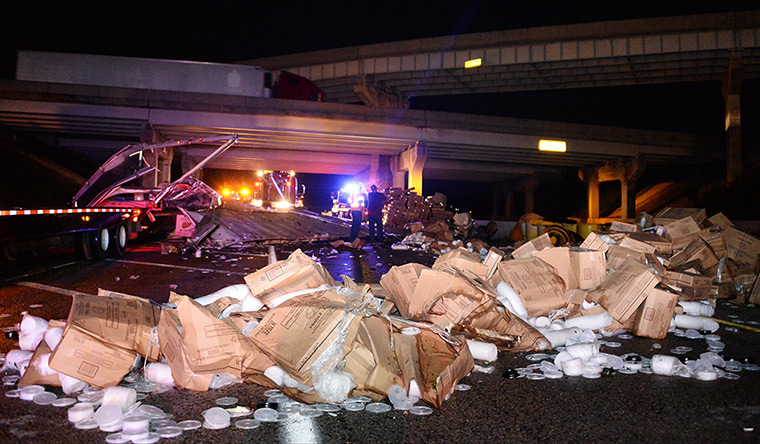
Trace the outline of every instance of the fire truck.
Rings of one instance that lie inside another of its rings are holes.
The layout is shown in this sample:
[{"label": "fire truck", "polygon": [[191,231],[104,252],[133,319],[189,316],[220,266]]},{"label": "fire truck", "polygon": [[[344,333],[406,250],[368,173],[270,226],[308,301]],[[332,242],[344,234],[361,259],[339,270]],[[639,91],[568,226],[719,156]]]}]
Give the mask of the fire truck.
[{"label": "fire truck", "polygon": [[225,187],[221,192],[226,199],[242,201],[258,207],[272,208],[279,210],[285,210],[302,207],[305,190],[305,185],[299,185],[295,171],[284,171],[260,170],[256,173],[256,179],[252,187],[242,186],[235,189]]}]

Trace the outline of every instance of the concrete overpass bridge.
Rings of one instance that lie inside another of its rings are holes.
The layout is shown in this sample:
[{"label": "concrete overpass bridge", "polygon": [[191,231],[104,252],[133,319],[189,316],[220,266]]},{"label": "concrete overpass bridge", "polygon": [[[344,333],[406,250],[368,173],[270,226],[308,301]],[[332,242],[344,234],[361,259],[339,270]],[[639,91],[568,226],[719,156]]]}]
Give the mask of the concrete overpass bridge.
[{"label": "concrete overpass bridge", "polygon": [[[327,51],[254,61],[269,69],[288,69],[315,80],[336,102],[319,103],[221,94],[210,94],[32,81],[0,81],[0,125],[14,131],[27,133],[54,146],[71,149],[102,160],[128,143],[238,132],[241,141],[211,167],[237,169],[293,169],[299,172],[355,175],[366,181],[422,189],[422,178],[492,182],[525,194],[525,209],[530,211],[537,183],[568,171],[579,171],[588,186],[589,216],[598,215],[598,182],[620,180],[624,215],[634,215],[635,182],[646,167],[704,166],[727,161],[730,174],[741,170],[730,134],[740,129],[738,87],[744,77],[758,77],[759,15],[752,12],[704,17],[608,23],[511,31],[358,47],[343,51]],[[372,85],[382,84],[404,96],[415,94],[453,94],[526,89],[618,84],[637,80],[641,82],[720,80],[727,84],[728,151],[725,142],[694,135],[412,110]],[[539,152],[539,139],[564,140],[568,145],[565,153]],[[199,147],[181,159],[187,169],[210,148]],[[483,64],[474,71],[458,67],[466,60],[480,57]],[[354,105],[361,96],[370,106]],[[710,28],[704,21],[717,20]],[[649,66],[647,77],[639,75]]]}]

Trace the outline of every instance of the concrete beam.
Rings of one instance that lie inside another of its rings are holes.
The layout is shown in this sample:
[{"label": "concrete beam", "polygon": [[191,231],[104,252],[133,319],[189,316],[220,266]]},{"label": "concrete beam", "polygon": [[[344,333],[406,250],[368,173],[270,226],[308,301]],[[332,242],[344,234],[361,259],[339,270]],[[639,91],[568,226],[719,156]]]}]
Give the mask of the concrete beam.
[{"label": "concrete beam", "polygon": [[413,189],[418,195],[422,196],[422,175],[427,157],[427,150],[423,145],[416,144],[397,155],[391,165],[392,172],[394,176],[394,186],[398,186],[403,176],[408,177],[404,188]]}]

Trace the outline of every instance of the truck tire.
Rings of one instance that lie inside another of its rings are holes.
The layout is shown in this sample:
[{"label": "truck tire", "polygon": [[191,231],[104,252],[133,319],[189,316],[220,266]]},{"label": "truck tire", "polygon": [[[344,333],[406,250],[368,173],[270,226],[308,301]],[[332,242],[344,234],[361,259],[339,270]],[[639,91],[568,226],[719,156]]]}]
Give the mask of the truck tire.
[{"label": "truck tire", "polygon": [[92,239],[91,246],[92,244],[93,257],[100,260],[104,259],[108,257],[111,244],[112,234],[107,228],[102,228],[92,232]]},{"label": "truck tire", "polygon": [[129,230],[127,224],[121,224],[108,231],[111,232],[110,247],[112,256],[123,256],[126,250],[126,246],[130,235]]},{"label": "truck tire", "polygon": [[19,258],[20,254],[20,249],[14,242],[3,243],[2,248],[3,258],[9,262],[14,262]]},{"label": "truck tire", "polygon": [[549,237],[553,245],[558,246],[562,246],[566,244],[571,241],[572,237],[567,230],[562,227],[558,225],[551,225],[544,228],[543,234],[548,234]]}]

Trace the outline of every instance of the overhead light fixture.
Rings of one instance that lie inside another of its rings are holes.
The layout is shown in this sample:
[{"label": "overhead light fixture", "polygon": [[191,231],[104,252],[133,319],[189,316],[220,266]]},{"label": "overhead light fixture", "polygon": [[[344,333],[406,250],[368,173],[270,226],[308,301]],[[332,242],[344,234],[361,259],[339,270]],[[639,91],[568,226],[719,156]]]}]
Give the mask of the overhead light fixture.
[{"label": "overhead light fixture", "polygon": [[467,68],[473,68],[478,67],[482,65],[482,58],[475,58],[477,59],[473,59],[466,61],[465,60],[464,67]]},{"label": "overhead light fixture", "polygon": [[566,152],[566,141],[548,140],[539,140],[539,151],[560,152]]}]

